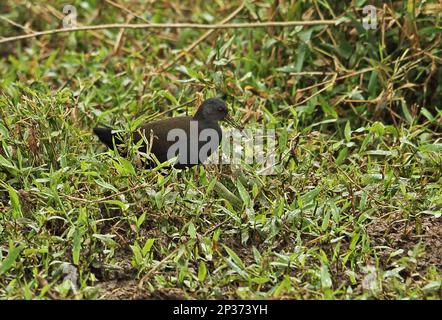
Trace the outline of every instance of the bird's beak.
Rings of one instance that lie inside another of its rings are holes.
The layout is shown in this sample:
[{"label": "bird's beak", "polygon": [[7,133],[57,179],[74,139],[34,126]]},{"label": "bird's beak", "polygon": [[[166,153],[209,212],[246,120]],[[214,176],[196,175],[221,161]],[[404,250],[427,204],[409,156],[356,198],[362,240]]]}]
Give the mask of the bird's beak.
[{"label": "bird's beak", "polygon": [[239,130],[243,130],[243,126],[239,124],[239,123],[234,120],[233,119],[230,115],[227,114],[225,118],[224,117],[224,121],[225,121],[230,125]]}]

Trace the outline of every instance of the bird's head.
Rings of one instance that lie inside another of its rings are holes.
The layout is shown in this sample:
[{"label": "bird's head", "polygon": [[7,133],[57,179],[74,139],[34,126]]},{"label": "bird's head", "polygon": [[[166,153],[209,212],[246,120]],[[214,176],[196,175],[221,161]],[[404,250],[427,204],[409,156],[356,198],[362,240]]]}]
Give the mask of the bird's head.
[{"label": "bird's head", "polygon": [[230,117],[228,113],[228,109],[226,103],[222,99],[218,98],[209,98],[202,103],[194,117],[196,119],[200,120],[213,121],[215,122],[223,120],[227,122],[236,128],[240,129],[240,126]]}]

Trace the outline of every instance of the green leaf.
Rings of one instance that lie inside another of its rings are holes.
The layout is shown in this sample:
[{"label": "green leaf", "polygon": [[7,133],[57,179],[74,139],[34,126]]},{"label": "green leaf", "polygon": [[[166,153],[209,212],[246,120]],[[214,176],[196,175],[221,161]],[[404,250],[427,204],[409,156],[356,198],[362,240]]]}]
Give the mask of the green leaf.
[{"label": "green leaf", "polygon": [[304,206],[308,204],[314,200],[319,193],[320,191],[319,187],[309,191],[301,197],[302,201],[302,203]]},{"label": "green leaf", "polygon": [[45,70],[49,70],[52,65],[54,60],[59,52],[59,49],[53,49],[52,53],[49,56],[45,62],[44,65]]},{"label": "green leaf", "polygon": [[92,236],[97,239],[98,239],[104,243],[105,244],[111,247],[116,247],[117,245],[117,244],[112,238],[116,237],[114,236],[116,235],[108,234],[93,234]]},{"label": "green leaf", "polygon": [[260,253],[254,245],[252,248],[254,259],[257,264],[261,264],[262,258],[261,254]]},{"label": "green leaf", "polygon": [[269,282],[270,280],[269,278],[264,276],[259,276],[261,277],[255,277],[250,280],[253,282],[259,284],[263,284]]},{"label": "green leaf", "polygon": [[342,164],[342,163],[346,158],[348,154],[348,148],[346,147],[342,149],[341,149],[336,160],[336,164],[338,165]]},{"label": "green leaf", "polygon": [[82,234],[80,230],[81,229],[75,229],[73,240],[73,246],[72,251],[73,263],[78,266],[79,262],[81,246],[82,238]]},{"label": "green leaf", "polygon": [[278,204],[275,208],[273,212],[273,215],[276,216],[281,217],[284,211],[284,198],[282,197],[279,198]]},{"label": "green leaf", "polygon": [[419,146],[419,150],[425,152],[441,152],[442,150],[442,143],[435,143],[431,144],[428,144]]},{"label": "green leaf", "polygon": [[174,105],[178,105],[179,104],[177,100],[174,95],[173,95],[167,90],[165,90],[160,92],[160,95],[164,97],[174,104]]},{"label": "green leaf", "polygon": [[295,66],[292,64],[288,65],[282,67],[276,68],[276,71],[280,72],[287,73],[295,72],[296,70]]},{"label": "green leaf", "polygon": [[109,189],[115,192],[118,192],[118,190],[112,185],[102,180],[97,180],[99,179],[95,180],[96,183],[101,186],[107,189]]},{"label": "green leaf", "polygon": [[332,281],[328,268],[324,263],[321,267],[320,272],[321,284],[322,288],[331,288],[332,286]]},{"label": "green leaf", "polygon": [[345,34],[341,32],[337,32],[337,35],[338,45],[336,49],[339,55],[344,58],[347,59],[349,59],[352,54],[354,50],[353,48],[347,40]]},{"label": "green leaf", "polygon": [[236,207],[241,207],[242,203],[242,201],[226,187],[220,182],[218,181],[217,180],[214,186],[214,189],[222,199],[223,197],[227,202]]},{"label": "green leaf", "polygon": [[422,115],[423,115],[428,119],[426,120],[433,121],[436,119],[434,117],[428,109],[424,108],[422,108],[421,111]]},{"label": "green leaf", "polygon": [[23,253],[26,256],[31,255],[37,253],[48,253],[48,251],[49,251],[47,247],[43,247],[45,248],[29,248],[24,250]]},{"label": "green leaf", "polygon": [[308,48],[306,44],[303,43],[299,45],[296,56],[295,72],[299,72],[302,70],[305,60],[306,53]]},{"label": "green leaf", "polygon": [[118,163],[118,162],[113,160],[113,162],[112,160],[114,166],[117,170],[119,174],[124,174],[126,173],[123,166]]},{"label": "green leaf", "polygon": [[11,162],[6,159],[0,154],[0,166],[1,166],[12,169],[17,169]]},{"label": "green leaf", "polygon": [[18,257],[21,251],[22,251],[24,247],[23,245],[19,245],[21,246],[10,248],[9,251],[8,256],[3,260],[0,266],[0,275],[4,274],[7,271],[11,268]]},{"label": "green leaf", "polygon": [[158,209],[161,209],[163,206],[164,195],[162,191],[158,192],[157,192],[154,197],[155,203]]},{"label": "green leaf", "polygon": [[241,198],[245,206],[248,207],[250,206],[251,200],[249,194],[245,188],[238,179],[237,184],[237,188],[239,192]]},{"label": "green leaf", "polygon": [[298,36],[303,42],[307,42],[311,40],[311,38],[312,34],[315,29],[316,28],[311,27],[309,28],[308,28],[299,32],[298,35]]},{"label": "green leaf", "polygon": [[120,157],[119,160],[123,167],[127,173],[132,175],[136,175],[135,169],[130,161],[124,158]]},{"label": "green leaf", "polygon": [[141,250],[137,242],[135,242],[134,245],[130,246],[130,247],[132,250],[133,254],[133,258],[136,265],[141,265],[143,261],[143,257],[141,251]]},{"label": "green leaf", "polygon": [[324,216],[323,221],[321,226],[321,230],[324,231],[328,228],[330,218],[331,210],[327,210],[326,214]]},{"label": "green leaf", "polygon": [[321,95],[318,98],[318,100],[320,104],[322,110],[325,114],[326,115],[333,118],[333,119],[337,119],[338,118],[338,114],[335,109],[330,105],[328,100],[326,99]]},{"label": "green leaf", "polygon": [[151,249],[154,243],[155,239],[153,238],[149,239],[148,239],[142,249],[142,252],[143,256],[146,256],[147,253],[150,252]]},{"label": "green leaf", "polygon": [[215,178],[214,176],[208,185],[205,193],[206,195],[210,195],[210,194],[214,188],[217,181],[217,177],[215,175]]},{"label": "green leaf", "polygon": [[224,248],[230,257],[236,265],[243,269],[245,269],[245,265],[244,264],[237,254],[235,252],[225,245],[223,245]]},{"label": "green leaf", "polygon": [[356,231],[354,231],[352,235],[350,246],[349,245],[350,250],[354,250],[359,240],[360,236],[360,234]]},{"label": "green leaf", "polygon": [[377,94],[378,82],[378,78],[377,71],[375,70],[371,73],[368,86],[368,92],[370,96],[371,97],[375,97]]},{"label": "green leaf", "polygon": [[351,138],[351,134],[352,132],[350,124],[349,120],[348,122],[347,120],[344,132],[345,138],[347,142],[350,142]]},{"label": "green leaf", "polygon": [[290,277],[286,275],[285,275],[283,280],[279,283],[274,292],[274,293],[275,296],[279,296],[284,292],[291,289],[291,284]]},{"label": "green leaf", "polygon": [[200,282],[204,282],[205,278],[206,278],[207,270],[206,264],[205,264],[203,260],[199,265],[198,272],[198,279]]},{"label": "green leaf", "polygon": [[110,204],[118,205],[123,211],[125,211],[129,208],[129,204],[123,203],[122,201],[118,200],[106,200],[105,203]]},{"label": "green leaf", "polygon": [[438,281],[432,281],[430,282],[422,288],[427,294],[433,292],[435,293],[441,289],[442,283],[440,280]]},{"label": "green leaf", "polygon": [[21,208],[19,197],[17,191],[13,188],[11,186],[7,185],[6,187],[8,191],[10,199],[13,212],[13,216],[15,220],[16,219],[20,217],[22,217],[22,213]]},{"label": "green leaf", "polygon": [[136,224],[137,228],[141,228],[140,227],[145,220],[146,216],[146,212],[144,212],[137,220]]},{"label": "green leaf", "polygon": [[383,123],[379,122],[375,122],[371,125],[370,132],[374,133],[378,136],[383,136],[385,132],[385,127]]},{"label": "green leaf", "polygon": [[194,239],[196,238],[196,230],[194,225],[191,221],[188,226],[188,233],[191,238]]},{"label": "green leaf", "polygon": [[401,104],[401,108],[407,122],[411,124],[413,121],[414,120],[405,102],[402,102]]}]

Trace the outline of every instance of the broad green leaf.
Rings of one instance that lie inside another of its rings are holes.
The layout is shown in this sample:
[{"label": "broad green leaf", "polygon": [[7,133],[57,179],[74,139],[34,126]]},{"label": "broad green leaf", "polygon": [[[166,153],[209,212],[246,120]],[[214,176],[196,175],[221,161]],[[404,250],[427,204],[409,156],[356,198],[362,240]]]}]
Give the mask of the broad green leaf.
[{"label": "broad green leaf", "polygon": [[237,188],[239,192],[241,198],[245,206],[248,207],[250,206],[251,200],[249,194],[245,188],[238,179],[237,184]]},{"label": "broad green leaf", "polygon": [[323,231],[327,230],[329,223],[331,212],[331,210],[327,210],[327,211],[324,216],[321,226],[321,230]]},{"label": "broad green leaf", "polygon": [[342,163],[346,158],[348,154],[348,148],[346,147],[342,149],[341,149],[336,160],[336,164],[338,165],[342,164]]},{"label": "broad green leaf", "polygon": [[141,250],[137,242],[135,242],[133,246],[132,244],[130,247],[132,250],[133,254],[133,258],[136,264],[137,265],[141,265],[143,262],[143,258]]},{"label": "broad green leaf", "polygon": [[423,109],[422,107],[421,112],[427,119],[427,120],[431,121],[434,121],[435,118],[434,117],[428,109],[424,108]]},{"label": "broad green leaf", "polygon": [[147,253],[150,252],[151,249],[154,243],[155,239],[153,238],[149,239],[148,239],[142,249],[142,252],[143,256],[146,256]]},{"label": "broad green leaf", "polygon": [[6,159],[0,154],[0,165],[5,167],[8,168],[13,169],[17,169],[11,162]]},{"label": "broad green leaf", "polygon": [[198,279],[200,282],[204,282],[205,278],[206,278],[207,270],[206,264],[205,264],[203,260],[199,265],[198,272]]},{"label": "broad green leaf", "polygon": [[324,263],[321,267],[320,271],[321,283],[322,288],[331,288],[332,286],[332,281],[328,268]]},{"label": "broad green leaf", "polygon": [[319,188],[315,188],[315,189],[309,191],[301,197],[302,199],[302,203],[304,206],[308,204],[313,201],[320,192],[320,190]]},{"label": "broad green leaf", "polygon": [[428,144],[419,146],[419,150],[421,151],[428,152],[441,152],[442,150],[442,143],[434,143],[432,144]]},{"label": "broad green leaf", "polygon": [[402,102],[401,104],[401,108],[407,122],[411,124],[413,121],[414,120],[411,114],[407,105],[406,106],[406,102]]},{"label": "broad green leaf", "polygon": [[9,251],[8,256],[1,262],[0,267],[0,275],[4,274],[7,271],[11,268],[17,259],[21,251],[22,251],[24,247],[22,244],[21,246],[10,248]]},{"label": "broad green leaf", "polygon": [[269,282],[270,280],[269,278],[264,276],[259,276],[261,277],[255,277],[250,280],[253,282],[259,284],[263,284]]},{"label": "broad green leaf", "polygon": [[131,205],[121,202],[123,201],[117,200],[106,200],[105,203],[110,204],[118,205],[123,211],[126,211],[129,207]]},{"label": "broad green leaf", "polygon": [[245,269],[244,263],[242,261],[239,257],[235,252],[225,245],[223,245],[224,248],[230,257],[236,265],[243,269]]},{"label": "broad green leaf", "polygon": [[136,175],[135,169],[130,161],[124,158],[120,157],[119,160],[123,167],[126,172],[127,173],[131,175]]},{"label": "broad green leaf", "polygon": [[194,239],[196,238],[196,230],[194,225],[191,221],[188,226],[188,233],[191,238]]},{"label": "broad green leaf", "polygon": [[368,86],[368,92],[371,98],[372,97],[376,97],[377,93],[378,83],[378,75],[376,70],[375,70],[371,72],[371,73]]},{"label": "broad green leaf", "polygon": [[347,120],[344,132],[345,138],[347,142],[350,142],[351,138],[351,134],[352,132],[350,124],[349,120],[348,122]]},{"label": "broad green leaf", "polygon": [[13,188],[11,186],[7,185],[7,187],[10,199],[13,212],[13,216],[15,220],[16,219],[22,216],[21,206],[19,197],[17,191]]},{"label": "broad green leaf", "polygon": [[112,185],[102,180],[96,179],[95,182],[99,185],[107,189],[109,189],[115,192],[118,192],[118,190]]}]

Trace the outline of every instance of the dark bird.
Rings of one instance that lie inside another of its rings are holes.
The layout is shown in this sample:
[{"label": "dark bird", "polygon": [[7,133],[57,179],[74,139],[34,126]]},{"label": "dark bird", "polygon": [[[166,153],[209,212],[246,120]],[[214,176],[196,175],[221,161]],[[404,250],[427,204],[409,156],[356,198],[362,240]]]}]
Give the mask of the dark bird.
[{"label": "dark bird", "polygon": [[[141,125],[136,131],[132,133],[132,141],[136,144],[140,143],[139,152],[149,155],[153,154],[160,164],[177,156],[177,160],[173,167],[180,169],[193,166],[204,162],[218,147],[221,142],[222,136],[222,131],[218,121],[224,120],[235,127],[239,129],[239,125],[234,122],[228,114],[228,110],[224,101],[218,98],[211,98],[204,101],[193,117],[189,116],[175,117],[151,122]],[[122,156],[126,156],[126,145],[119,134],[113,132],[111,128],[96,127],[92,130],[98,137],[108,148],[113,149],[117,148]],[[146,167],[151,168],[157,166],[154,160],[148,156],[146,160]]]}]

